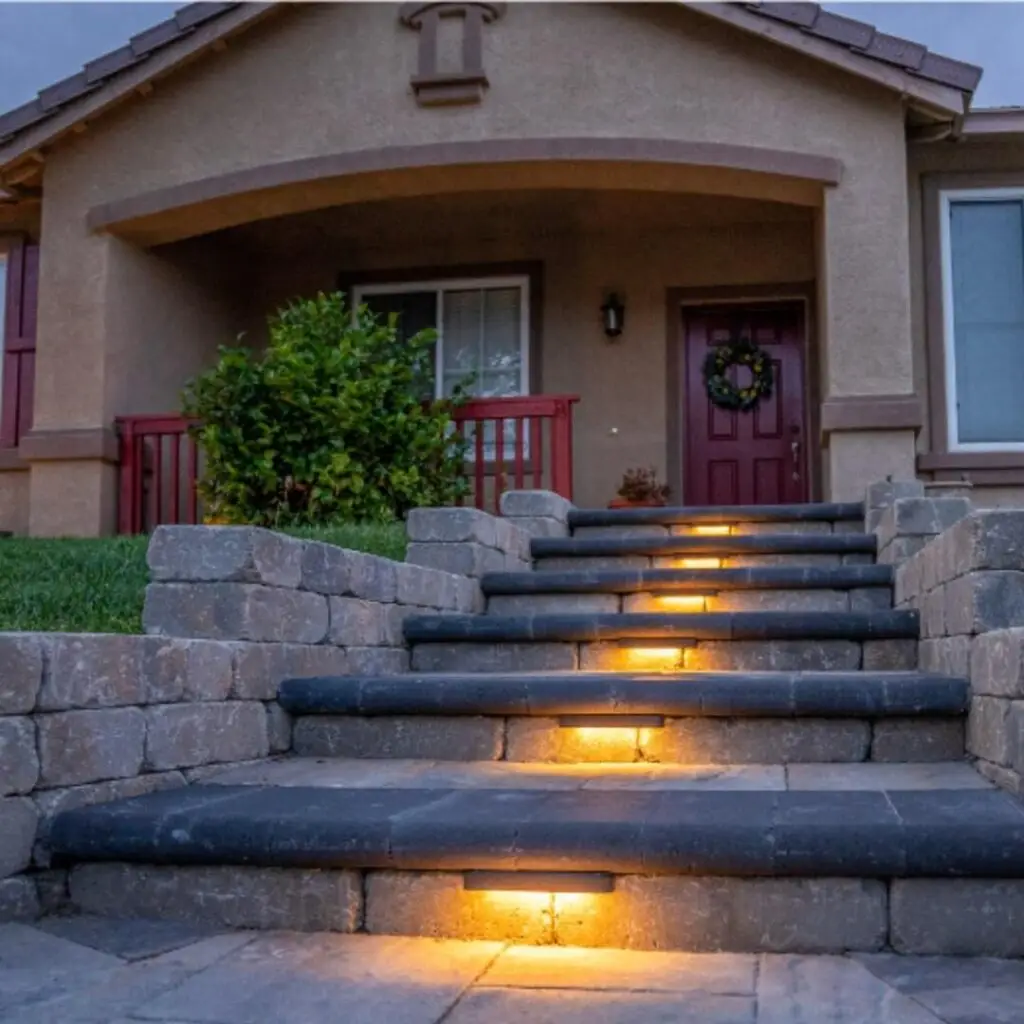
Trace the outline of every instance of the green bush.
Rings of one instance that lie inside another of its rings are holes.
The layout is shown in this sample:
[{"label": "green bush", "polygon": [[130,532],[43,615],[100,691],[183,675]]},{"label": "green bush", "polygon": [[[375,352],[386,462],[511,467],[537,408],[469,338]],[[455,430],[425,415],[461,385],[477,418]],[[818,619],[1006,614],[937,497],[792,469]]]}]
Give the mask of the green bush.
[{"label": "green bush", "polygon": [[382,323],[363,306],[353,317],[340,293],[294,301],[269,320],[269,347],[260,355],[243,346],[222,347],[217,365],[191,382],[185,390],[184,412],[201,422],[194,432],[206,456],[205,478],[201,486],[209,515],[229,522],[281,527],[324,524],[341,521],[385,521],[402,517],[409,508],[450,504],[463,491],[462,468],[465,448],[451,436],[451,401],[424,403],[421,398],[432,373],[434,332],[428,330],[402,341],[394,317]]}]

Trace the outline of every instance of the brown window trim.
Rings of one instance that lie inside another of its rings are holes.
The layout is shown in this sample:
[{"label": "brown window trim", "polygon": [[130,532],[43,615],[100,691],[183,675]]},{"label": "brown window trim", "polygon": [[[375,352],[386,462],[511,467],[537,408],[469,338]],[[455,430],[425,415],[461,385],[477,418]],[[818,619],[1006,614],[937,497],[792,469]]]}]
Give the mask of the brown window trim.
[{"label": "brown window trim", "polygon": [[357,286],[414,283],[418,281],[442,281],[446,279],[524,276],[529,279],[529,386],[531,394],[543,394],[541,369],[543,316],[543,289],[544,269],[542,261],[522,261],[475,264],[460,264],[444,266],[406,267],[389,270],[355,271],[340,271],[337,277],[337,288],[345,293],[347,302],[351,305],[353,290]]},{"label": "brown window trim", "polygon": [[994,172],[978,172],[966,171],[922,175],[922,236],[924,253],[925,329],[929,397],[928,404],[930,451],[917,455],[918,472],[934,474],[936,478],[953,479],[967,478],[979,485],[1024,484],[1024,452],[949,451],[945,371],[945,319],[943,305],[940,196],[943,191],[962,189],[1024,188],[1024,171]]}]

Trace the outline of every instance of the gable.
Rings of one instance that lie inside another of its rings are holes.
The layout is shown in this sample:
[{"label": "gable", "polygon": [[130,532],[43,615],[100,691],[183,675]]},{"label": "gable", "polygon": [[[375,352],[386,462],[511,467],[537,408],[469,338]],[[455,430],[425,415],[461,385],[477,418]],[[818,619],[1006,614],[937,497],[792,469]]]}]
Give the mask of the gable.
[{"label": "gable", "polygon": [[419,35],[400,21],[397,4],[302,5],[284,17],[255,25],[214,60],[203,61],[105,118],[46,159],[47,191],[73,179],[92,205],[216,176],[317,156],[485,139],[611,137],[728,144],[837,158],[851,169],[869,152],[872,163],[904,160],[903,109],[898,96],[870,83],[852,83],[847,75],[674,5],[512,4],[483,34],[483,60],[489,84],[479,104],[425,109],[417,104],[410,84],[418,73]]}]

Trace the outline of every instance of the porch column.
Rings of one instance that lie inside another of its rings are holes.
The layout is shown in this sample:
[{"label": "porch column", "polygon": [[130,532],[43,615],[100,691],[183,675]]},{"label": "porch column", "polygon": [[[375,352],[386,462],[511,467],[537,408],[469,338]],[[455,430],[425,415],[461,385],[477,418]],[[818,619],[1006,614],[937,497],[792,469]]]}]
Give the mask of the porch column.
[{"label": "porch column", "polygon": [[915,439],[921,423],[920,401],[914,394],[910,313],[908,218],[905,177],[887,193],[844,185],[826,190],[818,221],[818,291],[820,367],[823,399],[821,421],[825,498],[838,501],[862,500],[868,484],[891,474],[896,479],[915,477]]},{"label": "porch column", "polygon": [[225,260],[217,250],[199,243],[157,253],[110,236],[88,234],[80,209],[70,215],[44,216],[34,421],[18,452],[31,464],[29,533],[39,536],[94,536],[113,533],[116,525],[118,445],[114,429],[115,416],[142,413],[178,413],[183,383],[213,360],[217,344],[231,342],[238,330],[223,287]]}]

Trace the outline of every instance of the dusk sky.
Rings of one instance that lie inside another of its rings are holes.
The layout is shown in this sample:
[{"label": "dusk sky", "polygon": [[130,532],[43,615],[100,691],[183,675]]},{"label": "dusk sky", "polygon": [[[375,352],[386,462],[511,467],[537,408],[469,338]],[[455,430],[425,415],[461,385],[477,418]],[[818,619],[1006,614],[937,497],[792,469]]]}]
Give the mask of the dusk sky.
[{"label": "dusk sky", "polygon": [[[41,88],[76,71],[85,62],[124,43],[132,35],[166,17],[181,5],[164,3],[0,3],[0,112],[26,102]],[[837,12],[873,23],[885,31],[921,42],[938,52],[984,66],[985,72],[974,106],[1024,105],[1024,62],[1020,57],[1024,28],[1024,3],[913,3],[835,3],[825,5]]]}]

